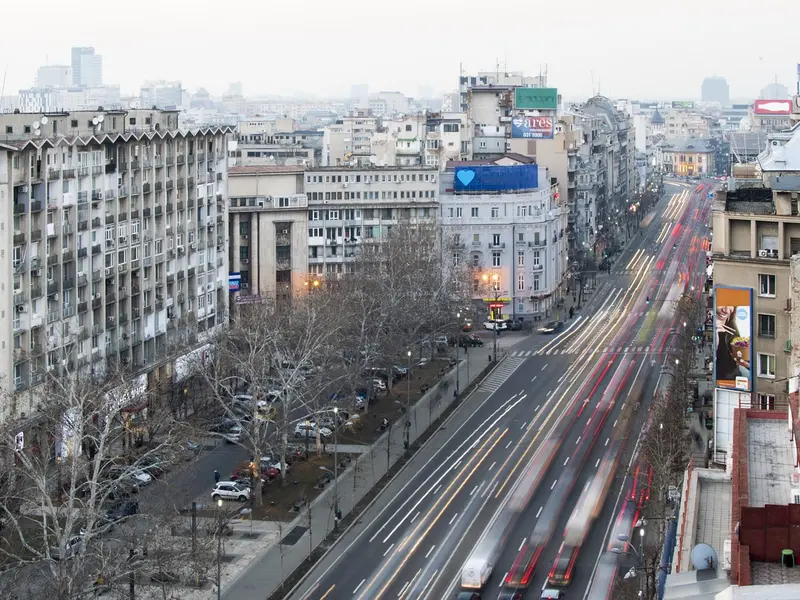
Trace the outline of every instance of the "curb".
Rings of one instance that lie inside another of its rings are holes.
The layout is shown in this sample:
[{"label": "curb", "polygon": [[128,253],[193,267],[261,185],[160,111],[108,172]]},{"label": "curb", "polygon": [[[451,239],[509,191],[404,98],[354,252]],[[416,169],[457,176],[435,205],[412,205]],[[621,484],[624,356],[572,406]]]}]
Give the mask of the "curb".
[{"label": "curb", "polygon": [[[313,566],[325,559],[336,547],[339,540],[345,537],[353,527],[360,523],[358,516],[367,512],[381,497],[383,490],[381,490],[359,513],[354,515],[353,510],[346,516],[355,515],[349,525],[343,529],[338,537],[314,562],[311,569],[309,569],[287,593],[281,597],[287,599],[297,592],[301,586],[305,583],[313,570]],[[498,360],[485,367],[483,371],[462,391],[462,396],[459,400],[452,403],[453,410],[449,416],[440,424],[436,428],[437,430],[442,428],[449,421],[456,416],[458,409],[472,394],[486,377],[493,371],[495,367],[501,364],[507,356],[507,353]],[[407,460],[391,477],[389,481],[395,478],[402,473],[409,466],[411,461]],[[430,437],[409,457],[413,459],[413,456],[425,447],[430,441]],[[428,431],[437,422],[434,421],[429,424]],[[387,472],[384,477],[390,473],[388,467]],[[314,500],[316,502],[321,496]],[[323,544],[327,536],[322,541]],[[456,368],[461,365],[457,365]]]}]

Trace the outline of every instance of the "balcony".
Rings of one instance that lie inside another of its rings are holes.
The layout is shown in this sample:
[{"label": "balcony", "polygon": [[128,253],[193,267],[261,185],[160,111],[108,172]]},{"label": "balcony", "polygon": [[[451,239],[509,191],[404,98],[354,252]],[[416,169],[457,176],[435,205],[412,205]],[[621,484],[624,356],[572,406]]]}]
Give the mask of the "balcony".
[{"label": "balcony", "polygon": [[54,180],[59,179],[61,175],[61,171],[58,169],[52,168],[48,168],[47,173],[47,179],[50,180]]},{"label": "balcony", "polygon": [[115,221],[115,215],[113,214],[107,213],[105,217],[105,223],[108,224],[113,224]]},{"label": "balcony", "polygon": [[163,213],[163,207],[160,205],[156,205],[154,211],[156,216],[161,216]]},{"label": "balcony", "polygon": [[140,319],[141,315],[141,311],[139,307],[134,307],[132,310],[132,319],[135,320]]},{"label": "balcony", "polygon": [[42,211],[42,202],[38,200],[35,200],[30,203],[30,212],[33,213],[37,213]]},{"label": "balcony", "polygon": [[177,165],[181,165],[185,164],[185,155],[183,154],[178,154],[176,160]]},{"label": "balcony", "polygon": [[174,187],[174,180],[171,179],[166,181],[166,190],[172,190]]},{"label": "balcony", "polygon": [[194,186],[195,182],[195,178],[193,176],[189,176],[187,180],[188,185],[190,186]]},{"label": "balcony", "polygon": [[78,312],[81,314],[87,312],[88,308],[88,303],[85,301],[81,302],[79,302],[78,307]]},{"label": "balcony", "polygon": [[147,207],[142,210],[143,217],[147,218],[151,216],[152,209],[149,207]]},{"label": "balcony", "polygon": [[16,245],[20,245],[25,243],[26,241],[26,237],[25,233],[21,232],[16,232],[13,236],[13,244]]},{"label": "balcony", "polygon": [[151,185],[148,181],[147,183],[143,183],[142,188],[143,193],[146,194],[150,193],[151,191]]},{"label": "balcony", "polygon": [[72,168],[73,169],[62,169],[62,177],[66,179],[70,179],[75,178],[76,174],[76,169]]},{"label": "balcony", "polygon": [[157,193],[163,189],[163,182],[161,181],[156,181],[154,185],[154,188]]},{"label": "balcony", "polygon": [[102,166],[92,166],[91,169],[92,175],[95,176],[103,175],[105,171],[105,165],[100,165]]},{"label": "balcony", "polygon": [[124,198],[128,196],[128,191],[126,187],[124,186],[120,186],[117,190],[117,196],[120,198]]},{"label": "balcony", "polygon": [[195,204],[195,200],[193,198],[189,198],[187,201],[187,208],[191,209],[194,208]]},{"label": "balcony", "polygon": [[74,289],[75,285],[75,279],[71,278],[65,278],[63,281],[63,289],[65,290]]},{"label": "balcony", "polygon": [[93,309],[97,309],[101,307],[102,305],[102,298],[98,295],[96,295],[92,300],[91,304],[92,308]]},{"label": "balcony", "polygon": [[141,165],[139,160],[138,159],[134,159],[132,160],[131,161],[131,169],[133,170],[139,170]]},{"label": "balcony", "polygon": [[105,296],[106,304],[110,304],[111,303],[116,302],[116,296],[115,292],[111,291],[107,292]]},{"label": "balcony", "polygon": [[71,250],[67,249],[62,252],[62,261],[65,262],[69,262],[73,260],[74,260],[74,252]]},{"label": "balcony", "polygon": [[79,166],[77,169],[77,173],[78,177],[85,177],[89,175],[89,167],[87,166]]},{"label": "balcony", "polygon": [[500,250],[505,249],[505,243],[503,242],[499,243],[495,243],[489,242],[488,246],[490,250]]},{"label": "balcony", "polygon": [[168,202],[166,205],[166,212],[168,213],[172,213],[174,210],[174,206],[173,204]]},{"label": "balcony", "polygon": [[130,195],[133,196],[138,196],[140,193],[140,186],[133,184],[130,189]]},{"label": "balcony", "polygon": [[28,302],[28,297],[24,292],[15,290],[16,293],[13,294],[14,304],[15,306],[19,306],[24,304]]},{"label": "balcony", "polygon": [[102,250],[102,246],[98,243],[99,244],[93,244],[92,247],[92,255],[98,255],[100,254]]},{"label": "balcony", "polygon": [[198,152],[197,155],[197,161],[200,163],[205,162],[205,160],[206,156],[204,152]]},{"label": "balcony", "polygon": [[110,316],[106,318],[106,329],[113,329],[115,326],[115,318],[112,316]]},{"label": "balcony", "polygon": [[63,318],[67,318],[71,317],[75,315],[75,306],[73,305],[67,305],[63,307],[62,312],[62,316]]},{"label": "balcony", "polygon": [[48,295],[52,295],[58,292],[59,287],[58,286],[58,281],[54,280],[49,280],[47,286],[47,293]]},{"label": "balcony", "polygon": [[36,285],[31,287],[31,298],[40,298],[42,295],[42,290],[41,286]]}]

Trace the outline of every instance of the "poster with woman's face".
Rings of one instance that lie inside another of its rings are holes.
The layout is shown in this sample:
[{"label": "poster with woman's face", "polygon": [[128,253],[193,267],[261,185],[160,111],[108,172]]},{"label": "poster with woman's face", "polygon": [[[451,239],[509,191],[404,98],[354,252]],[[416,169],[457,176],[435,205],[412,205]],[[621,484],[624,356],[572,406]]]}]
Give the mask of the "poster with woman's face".
[{"label": "poster with woman's face", "polygon": [[746,378],[748,390],[751,376],[752,355],[751,346],[751,290],[724,288],[717,288],[714,320],[715,338],[715,376],[717,386],[742,389],[744,384],[741,378]]}]

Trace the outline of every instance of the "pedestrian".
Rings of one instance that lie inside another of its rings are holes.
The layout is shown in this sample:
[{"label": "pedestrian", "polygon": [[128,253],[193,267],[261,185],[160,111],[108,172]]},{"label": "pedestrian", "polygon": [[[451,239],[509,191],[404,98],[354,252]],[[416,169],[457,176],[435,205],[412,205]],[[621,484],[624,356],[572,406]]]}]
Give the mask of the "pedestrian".
[{"label": "pedestrian", "polygon": [[569,309],[569,318],[572,319],[574,314],[574,309],[575,308],[571,307]]},{"label": "pedestrian", "polygon": [[218,470],[215,470],[214,472],[214,476],[215,484],[218,484],[220,481],[220,474]]}]

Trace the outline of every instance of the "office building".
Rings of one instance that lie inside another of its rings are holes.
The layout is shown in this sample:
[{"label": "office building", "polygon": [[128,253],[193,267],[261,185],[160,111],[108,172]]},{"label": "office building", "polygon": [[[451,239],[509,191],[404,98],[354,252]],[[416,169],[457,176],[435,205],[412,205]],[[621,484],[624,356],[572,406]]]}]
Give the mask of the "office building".
[{"label": "office building", "polygon": [[[488,315],[487,300],[497,305],[491,309],[491,316],[527,320],[541,319],[549,315],[566,291],[565,276],[568,264],[566,207],[556,201],[557,189],[546,169],[535,164],[532,159],[514,154],[494,161],[472,161],[450,162],[442,176],[439,210],[443,252],[449,253],[453,264],[468,264],[476,273],[473,285],[473,298],[477,315]],[[504,173],[492,177],[492,185],[480,185],[482,168]],[[475,173],[474,179],[459,179],[458,172],[461,168]],[[490,283],[490,288],[484,283],[483,274]]]},{"label": "office building", "polygon": [[35,426],[38,402],[46,377],[68,373],[104,377],[124,368],[143,390],[171,381],[172,365],[228,321],[228,263],[226,242],[226,145],[232,129],[177,130],[177,111],[129,110],[0,115],[0,191],[6,226],[0,230],[0,242],[6,250],[0,257],[6,285],[0,295],[0,370],[4,401],[0,405],[0,419],[19,421],[21,429]]},{"label": "office building", "polygon": [[290,309],[292,297],[304,288],[308,264],[308,204],[304,188],[305,167],[282,165],[251,165],[231,167],[228,174],[229,202],[229,254],[231,272],[239,276],[233,278],[234,306],[256,302],[266,302],[282,310]]},{"label": "office building", "polygon": [[39,67],[37,71],[35,87],[40,89],[53,88],[57,88],[62,89],[71,87],[73,85],[72,81],[73,77],[72,68],[66,65],[48,65]]},{"label": "office building", "polygon": [[704,79],[701,88],[701,98],[703,102],[712,103],[716,103],[723,107],[727,107],[730,103],[729,85],[724,77],[712,76]]},{"label": "office building", "polygon": [[170,81],[161,80],[157,81],[148,81],[142,84],[140,91],[140,106],[143,108],[153,108],[174,110],[182,107],[184,91],[180,81]]},{"label": "office building", "polygon": [[393,226],[403,223],[435,223],[439,191],[438,169],[426,167],[371,166],[358,168],[326,167],[309,170],[305,175],[305,188],[308,201],[308,276],[332,276],[352,272],[354,258],[362,241],[367,242],[382,239]]},{"label": "office building", "polygon": [[363,110],[359,109],[325,127],[322,145],[322,159],[321,166],[366,166],[371,164],[369,160],[373,153],[372,148],[372,135],[380,128],[380,119],[369,110]]},{"label": "office building", "polygon": [[102,85],[102,56],[95,53],[94,47],[73,47],[71,53],[72,81],[73,86],[80,87],[97,87]]}]

